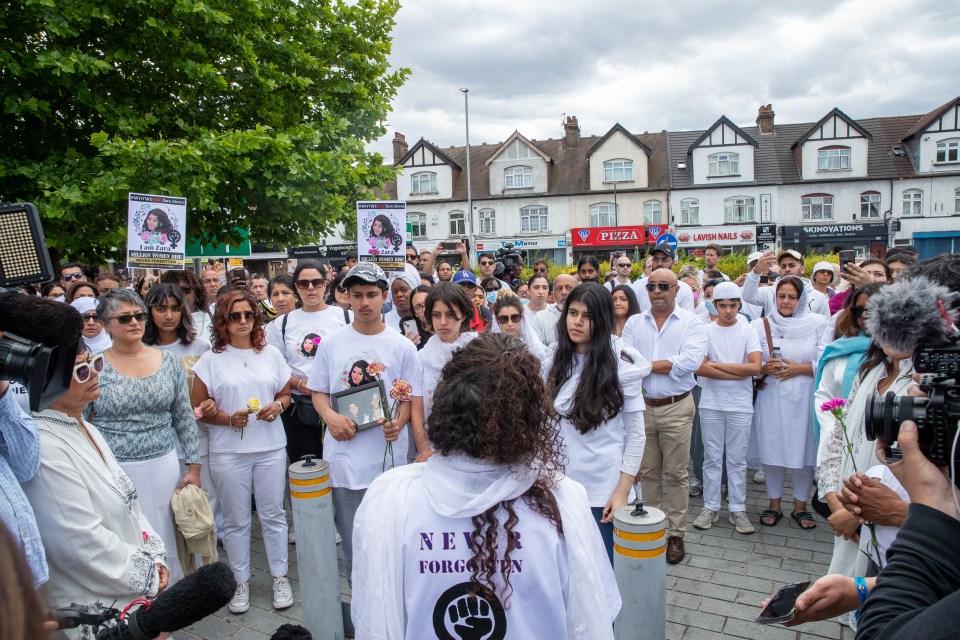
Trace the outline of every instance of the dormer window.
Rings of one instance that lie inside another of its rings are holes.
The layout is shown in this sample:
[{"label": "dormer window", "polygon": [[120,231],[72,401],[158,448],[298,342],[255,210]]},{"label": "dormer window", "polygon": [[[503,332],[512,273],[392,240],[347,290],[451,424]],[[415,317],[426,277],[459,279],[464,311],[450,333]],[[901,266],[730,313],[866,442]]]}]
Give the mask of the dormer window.
[{"label": "dormer window", "polygon": [[960,139],[949,139],[940,141],[937,144],[936,162],[941,163],[953,163],[960,162]]},{"label": "dormer window", "polygon": [[604,182],[616,182],[633,181],[633,160],[612,160],[604,162]]},{"label": "dormer window", "polygon": [[514,188],[528,188],[533,186],[532,173],[532,168],[528,166],[516,166],[505,169],[504,176],[504,188],[509,189]]},{"label": "dormer window", "polygon": [[708,156],[708,176],[713,177],[734,176],[739,175],[739,154],[735,153],[716,153]]},{"label": "dormer window", "polygon": [[823,171],[828,171],[847,170],[851,169],[851,151],[849,147],[839,146],[820,148],[818,151],[818,170]]},{"label": "dormer window", "polygon": [[429,194],[438,192],[437,185],[437,174],[434,172],[420,172],[411,175],[411,194]]}]

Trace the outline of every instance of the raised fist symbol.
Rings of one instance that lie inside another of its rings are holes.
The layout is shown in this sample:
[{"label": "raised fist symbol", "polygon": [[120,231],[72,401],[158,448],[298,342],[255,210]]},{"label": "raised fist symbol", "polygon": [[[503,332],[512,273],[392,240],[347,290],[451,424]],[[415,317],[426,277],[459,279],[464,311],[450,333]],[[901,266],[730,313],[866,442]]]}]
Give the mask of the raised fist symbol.
[{"label": "raised fist symbol", "polygon": [[447,612],[450,621],[454,626],[454,631],[460,640],[484,640],[494,628],[495,622],[490,604],[484,598],[468,595],[463,595],[449,605]]}]

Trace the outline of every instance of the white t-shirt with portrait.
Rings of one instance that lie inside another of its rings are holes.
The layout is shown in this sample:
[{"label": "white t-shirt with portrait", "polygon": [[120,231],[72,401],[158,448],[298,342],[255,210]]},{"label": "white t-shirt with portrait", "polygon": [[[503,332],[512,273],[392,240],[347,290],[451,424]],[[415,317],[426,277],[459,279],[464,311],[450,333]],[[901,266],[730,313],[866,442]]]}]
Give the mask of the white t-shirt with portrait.
[{"label": "white t-shirt with portrait", "polygon": [[[294,375],[307,380],[311,372],[314,359],[321,342],[329,336],[346,326],[343,309],[336,306],[329,306],[320,311],[310,312],[297,309],[277,318],[265,327],[267,342],[282,352]],[[287,323],[284,328],[284,317]],[[291,390],[296,393],[296,389]]]},{"label": "white t-shirt with portrait", "polygon": [[[205,340],[197,337],[189,345],[179,341],[166,345],[152,345],[158,350],[171,352],[178,357],[185,370],[188,389],[192,390],[195,375],[194,368],[202,355],[210,350],[210,344]],[[209,452],[209,445],[210,429],[207,424],[198,420],[197,424],[199,435],[200,456],[206,456]],[[179,458],[184,459],[179,437],[176,441],[177,454]]]},{"label": "white t-shirt with portrait", "polygon": [[[732,364],[747,363],[749,353],[759,353],[761,349],[759,337],[748,320],[743,315],[738,315],[736,324],[730,327],[723,327],[715,322],[704,323],[708,341],[707,359],[711,361]],[[752,376],[741,380],[722,380],[699,376],[698,382],[702,390],[699,408],[753,414],[753,397]]]},{"label": "white t-shirt with portrait", "polygon": [[[194,367],[194,373],[207,387],[210,397],[215,400],[220,410],[230,414],[247,407],[249,399],[256,398],[262,407],[274,401],[275,396],[285,387],[291,375],[290,368],[280,352],[274,347],[268,344],[258,353],[252,349],[246,350],[227,346],[221,354],[211,350],[200,357]],[[270,451],[286,447],[286,437],[282,423],[279,418],[271,422],[258,420],[255,413],[249,415],[247,426],[242,429],[213,424],[210,428],[210,454],[227,453],[246,453]]]},{"label": "white t-shirt with portrait", "polygon": [[[380,333],[373,335],[360,334],[351,324],[322,340],[307,382],[310,389],[331,395],[375,380],[363,371],[372,363],[382,363],[385,368],[380,377],[387,395],[395,380],[402,379],[412,384],[416,363],[416,348],[410,340],[385,327]],[[383,470],[386,443],[381,426],[359,430],[353,439],[341,442],[334,439],[328,430],[324,439],[324,457],[330,465],[332,483],[334,487],[352,489],[365,489]],[[393,443],[393,465],[398,466],[406,462],[409,435],[407,429],[402,429],[397,441]],[[388,398],[388,407],[392,408],[393,402]],[[357,374],[356,379],[350,373],[355,370]],[[387,466],[391,462],[387,455]]]}]

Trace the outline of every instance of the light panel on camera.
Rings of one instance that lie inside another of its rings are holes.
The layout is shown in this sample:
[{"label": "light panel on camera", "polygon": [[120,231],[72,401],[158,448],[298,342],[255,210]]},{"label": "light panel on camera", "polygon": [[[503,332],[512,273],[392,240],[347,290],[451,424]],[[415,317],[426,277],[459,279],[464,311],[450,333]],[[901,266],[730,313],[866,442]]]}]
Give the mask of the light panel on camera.
[{"label": "light panel on camera", "polygon": [[0,287],[9,287],[24,284],[50,281],[54,277],[52,265],[45,244],[45,240],[36,207],[28,202],[8,205],[0,206]]}]

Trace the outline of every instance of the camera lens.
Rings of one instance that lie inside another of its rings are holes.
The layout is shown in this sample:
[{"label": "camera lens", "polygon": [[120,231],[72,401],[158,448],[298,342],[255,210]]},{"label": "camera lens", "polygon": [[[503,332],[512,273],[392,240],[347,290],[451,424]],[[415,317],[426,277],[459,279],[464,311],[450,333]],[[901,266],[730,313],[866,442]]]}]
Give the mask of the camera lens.
[{"label": "camera lens", "polygon": [[919,428],[923,428],[926,418],[926,409],[929,402],[929,398],[919,398],[908,396],[897,396],[890,391],[885,396],[875,398],[867,405],[865,415],[865,434],[868,440],[874,441],[880,436],[887,444],[891,444],[897,440],[901,423],[906,420],[911,420],[917,423]]}]

